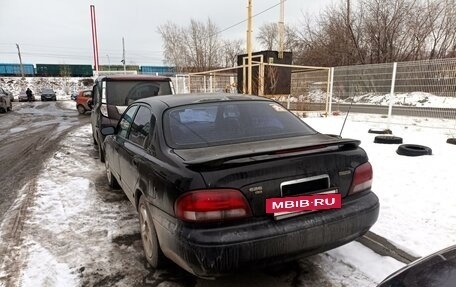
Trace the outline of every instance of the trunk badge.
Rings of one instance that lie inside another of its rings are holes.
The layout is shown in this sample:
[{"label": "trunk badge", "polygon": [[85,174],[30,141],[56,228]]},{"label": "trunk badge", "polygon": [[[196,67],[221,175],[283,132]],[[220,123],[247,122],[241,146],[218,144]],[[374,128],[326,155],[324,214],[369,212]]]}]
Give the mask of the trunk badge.
[{"label": "trunk badge", "polygon": [[255,194],[262,194],[263,190],[263,187],[261,186],[255,186],[257,187],[253,187],[249,188],[249,191],[254,193]]}]

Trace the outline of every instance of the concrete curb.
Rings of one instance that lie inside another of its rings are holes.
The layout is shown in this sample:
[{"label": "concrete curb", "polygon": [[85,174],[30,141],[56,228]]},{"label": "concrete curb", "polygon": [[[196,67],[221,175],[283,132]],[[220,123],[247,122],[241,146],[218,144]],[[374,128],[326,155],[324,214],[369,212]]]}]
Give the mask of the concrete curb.
[{"label": "concrete curb", "polygon": [[383,256],[388,256],[406,264],[410,263],[420,258],[413,255],[397,247],[392,244],[386,239],[370,231],[368,231],[365,235],[357,240],[359,242],[370,249],[379,254]]}]

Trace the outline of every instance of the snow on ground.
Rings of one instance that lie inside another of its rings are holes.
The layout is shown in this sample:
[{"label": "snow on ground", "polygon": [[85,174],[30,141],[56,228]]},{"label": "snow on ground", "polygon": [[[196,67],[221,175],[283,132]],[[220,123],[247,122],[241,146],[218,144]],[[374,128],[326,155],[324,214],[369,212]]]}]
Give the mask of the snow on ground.
[{"label": "snow on ground", "polygon": [[[395,93],[393,99],[393,105],[400,106],[426,107],[445,108],[456,108],[456,97],[443,97],[424,92],[418,92],[402,93]],[[369,93],[364,95],[357,95],[346,100],[343,102],[349,103],[353,101],[355,103],[362,104],[385,105],[389,105],[390,101],[390,94],[381,94]]]},{"label": "snow on ground", "polygon": [[[381,205],[379,219],[371,230],[389,240],[394,244],[417,255],[422,256],[456,243],[456,214],[454,210],[456,199],[456,194],[454,190],[454,161],[456,157],[456,145],[446,144],[446,139],[455,136],[456,130],[456,120],[421,119],[393,116],[390,128],[395,136],[399,136],[403,138],[404,143],[425,145],[432,148],[433,155],[429,156],[410,157],[397,155],[396,150],[399,145],[381,144],[372,143],[376,135],[368,133],[369,128],[388,128],[387,119],[377,115],[351,114],[343,132],[343,136],[362,140],[361,145],[366,151],[373,166],[374,172],[373,190],[379,196]],[[344,116],[324,118],[306,118],[305,121],[320,132],[338,134],[343,124]]]},{"label": "snow on ground", "polygon": [[[448,97],[438,96],[425,92],[415,91],[417,92],[403,93],[395,93],[393,99],[393,106],[427,107],[440,108],[456,108],[456,97]],[[338,98],[337,96],[333,96],[332,101],[333,105],[337,105],[338,103],[349,104],[353,102],[353,104],[358,104],[377,105],[388,106],[390,103],[390,94],[368,93],[360,95],[355,95],[342,99]],[[305,95],[293,96],[285,96],[275,97],[272,99],[282,102],[288,102],[295,103],[299,102],[308,103],[325,103],[327,98],[326,92],[315,88]]]}]

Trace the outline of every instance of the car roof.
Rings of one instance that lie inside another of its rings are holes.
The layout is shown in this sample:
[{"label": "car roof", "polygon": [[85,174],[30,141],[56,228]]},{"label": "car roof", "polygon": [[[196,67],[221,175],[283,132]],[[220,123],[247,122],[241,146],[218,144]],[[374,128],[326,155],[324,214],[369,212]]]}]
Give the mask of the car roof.
[{"label": "car roof", "polygon": [[243,101],[247,100],[254,101],[272,101],[268,99],[263,97],[240,94],[214,93],[193,93],[191,94],[181,94],[151,97],[138,100],[137,102],[143,102],[152,105],[158,101],[163,103],[170,107],[174,107],[184,105],[198,103],[205,103],[225,101]]},{"label": "car roof", "polygon": [[169,81],[171,79],[168,77],[159,76],[147,75],[111,75],[109,76],[101,76],[97,78],[97,81],[108,80],[124,81],[135,80],[139,81],[156,80],[160,80],[164,81],[165,80]]}]

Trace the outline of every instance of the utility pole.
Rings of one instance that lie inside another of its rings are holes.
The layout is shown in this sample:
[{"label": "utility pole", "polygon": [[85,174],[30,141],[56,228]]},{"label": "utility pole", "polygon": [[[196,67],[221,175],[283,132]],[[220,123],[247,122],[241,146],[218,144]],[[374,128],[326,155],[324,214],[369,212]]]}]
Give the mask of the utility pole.
[{"label": "utility pole", "polygon": [[248,61],[248,65],[247,73],[248,75],[247,80],[248,86],[247,84],[248,90],[248,94],[251,95],[252,93],[252,44],[251,40],[252,28],[252,0],[248,0],[248,18],[247,39],[247,45]]},{"label": "utility pole", "polygon": [[22,61],[20,49],[19,45],[16,42],[16,46],[18,51],[19,60],[20,64],[20,69],[22,78],[24,78],[24,71]]},{"label": "utility pole", "polygon": [[94,5],[90,5],[91,19],[91,24],[92,40],[93,50],[94,64],[94,68],[96,72],[97,76],[98,75],[99,69],[99,61],[98,46],[98,42],[96,26],[96,20],[95,7]]},{"label": "utility pole", "polygon": [[278,29],[279,37],[279,50],[278,57],[279,59],[283,59],[284,43],[284,0],[280,0],[280,16]]},{"label": "utility pole", "polygon": [[121,62],[123,63],[124,74],[126,74],[126,67],[125,52],[125,44],[124,37],[122,37],[122,41],[123,53],[123,57]]}]

